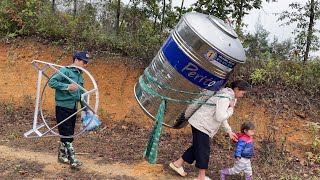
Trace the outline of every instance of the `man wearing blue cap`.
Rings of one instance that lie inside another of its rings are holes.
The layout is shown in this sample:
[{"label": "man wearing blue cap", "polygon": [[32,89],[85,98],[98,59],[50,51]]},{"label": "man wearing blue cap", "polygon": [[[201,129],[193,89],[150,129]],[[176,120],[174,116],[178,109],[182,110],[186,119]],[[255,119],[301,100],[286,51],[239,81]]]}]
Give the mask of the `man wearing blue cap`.
[{"label": "man wearing blue cap", "polygon": [[[72,117],[61,124],[58,127],[59,134],[65,136],[70,136],[74,135],[75,124],[76,120],[76,116],[74,115],[77,111],[78,107],[78,103],[80,102],[82,108],[85,105],[80,101],[83,91],[77,86],[79,85],[83,88],[83,78],[82,71],[75,67],[62,67],[59,71],[74,81],[75,83],[71,82],[59,73],[54,74],[50,80],[48,84],[50,87],[55,89],[56,118],[58,124],[70,116],[73,115]],[[71,168],[75,168],[80,166],[83,164],[75,158],[75,153],[73,145],[73,138],[60,138],[59,148],[58,153],[58,162],[63,163],[70,164]],[[82,67],[80,68],[85,68],[87,64],[91,62],[88,53],[83,51],[75,53],[73,57],[73,64],[71,65]]]}]

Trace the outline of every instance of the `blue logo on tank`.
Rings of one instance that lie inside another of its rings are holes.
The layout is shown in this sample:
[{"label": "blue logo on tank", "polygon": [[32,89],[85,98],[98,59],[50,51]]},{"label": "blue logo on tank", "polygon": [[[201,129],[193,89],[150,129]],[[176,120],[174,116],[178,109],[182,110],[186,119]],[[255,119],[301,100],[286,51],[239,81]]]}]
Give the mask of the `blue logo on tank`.
[{"label": "blue logo on tank", "polygon": [[[210,63],[218,65],[214,62],[220,63],[219,64],[224,66],[225,68],[229,68],[230,70],[234,68],[236,64],[233,62],[224,57],[218,52],[212,49],[209,50],[205,52],[207,53],[204,53],[204,56]],[[222,69],[224,69],[223,66]]]}]

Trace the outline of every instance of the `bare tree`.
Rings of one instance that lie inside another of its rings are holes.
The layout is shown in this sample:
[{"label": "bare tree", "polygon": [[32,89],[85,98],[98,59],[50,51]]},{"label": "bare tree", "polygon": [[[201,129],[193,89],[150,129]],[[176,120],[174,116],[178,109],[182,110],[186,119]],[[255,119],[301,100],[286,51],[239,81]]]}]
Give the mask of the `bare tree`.
[{"label": "bare tree", "polygon": [[281,25],[289,25],[296,22],[296,28],[292,33],[296,35],[294,39],[296,48],[298,51],[302,52],[304,65],[307,62],[310,51],[316,51],[320,49],[320,44],[319,37],[317,37],[315,33],[320,31],[316,29],[315,30],[314,26],[317,20],[320,20],[320,0],[310,0],[304,5],[297,3],[292,3],[288,6],[296,10],[292,12],[284,11],[279,14],[278,21],[288,20]]},{"label": "bare tree", "polygon": [[[184,6],[184,0],[182,0],[180,8],[182,10]],[[182,12],[183,11],[179,11],[179,20],[181,18]]]},{"label": "bare tree", "polygon": [[52,0],[52,12],[55,12],[55,0]]},{"label": "bare tree", "polygon": [[120,30],[119,26],[120,28],[120,15],[121,1],[119,0],[117,2],[116,17],[116,22],[115,26],[117,35],[119,34]]},{"label": "bare tree", "polygon": [[311,0],[310,6],[310,10],[309,23],[308,29],[306,50],[304,55],[304,59],[303,62],[306,63],[308,58],[310,47],[313,30],[314,24],[315,13],[314,10],[315,4],[314,0]]},{"label": "bare tree", "polygon": [[164,0],[163,1],[162,15],[160,27],[160,32],[162,32],[163,28],[164,18],[165,20],[166,6],[166,1]]},{"label": "bare tree", "polygon": [[237,33],[240,33],[241,29],[241,28],[243,25],[243,20],[244,16],[248,14],[250,10],[255,9],[260,9],[262,6],[262,1],[260,0],[231,0],[233,1],[229,1],[226,5],[232,7],[233,5],[233,10],[228,10],[233,12],[231,12],[232,17],[235,17],[236,19],[236,29]]},{"label": "bare tree", "polygon": [[76,17],[77,11],[77,0],[73,0],[73,17]]}]

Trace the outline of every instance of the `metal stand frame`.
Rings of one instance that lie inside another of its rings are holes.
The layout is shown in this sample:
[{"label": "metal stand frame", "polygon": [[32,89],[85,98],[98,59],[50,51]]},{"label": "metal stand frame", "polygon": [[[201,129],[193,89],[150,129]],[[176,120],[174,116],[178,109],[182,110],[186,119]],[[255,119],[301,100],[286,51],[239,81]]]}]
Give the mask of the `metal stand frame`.
[{"label": "metal stand frame", "polygon": [[[29,138],[35,138],[55,136],[59,136],[62,138],[73,138],[81,134],[86,131],[86,127],[90,125],[97,113],[99,101],[99,94],[97,84],[95,80],[91,74],[85,69],[81,67],[72,65],[67,67],[75,67],[86,73],[92,81],[94,88],[90,90],[85,89],[68,77],[59,71],[56,67],[60,68],[64,66],[59,65],[38,60],[33,60],[32,64],[39,72],[38,76],[37,89],[37,95],[36,100],[34,117],[33,124],[33,128],[25,133],[24,132],[24,137]],[[43,96],[49,80],[50,80],[53,75],[49,77],[44,71],[49,68],[53,69],[56,73],[60,73],[64,77],[70,81],[70,82],[78,85],[78,88],[82,89],[85,92],[81,96],[81,100],[85,106],[78,110],[78,111],[62,121],[51,128],[47,123],[44,117],[43,113],[42,104]],[[93,115],[87,126],[78,132],[71,136],[64,136],[57,133],[53,130],[61,124],[77,114],[79,112],[85,109],[86,107],[93,112]],[[90,105],[90,94],[93,94],[95,92],[96,98],[94,109]],[[48,79],[42,90],[41,97],[40,95],[42,75]],[[43,122],[42,124],[38,124],[38,120],[39,110],[40,112],[41,118]],[[48,129],[42,134],[39,130],[45,127]],[[44,66],[42,68],[37,64],[43,64]]]}]

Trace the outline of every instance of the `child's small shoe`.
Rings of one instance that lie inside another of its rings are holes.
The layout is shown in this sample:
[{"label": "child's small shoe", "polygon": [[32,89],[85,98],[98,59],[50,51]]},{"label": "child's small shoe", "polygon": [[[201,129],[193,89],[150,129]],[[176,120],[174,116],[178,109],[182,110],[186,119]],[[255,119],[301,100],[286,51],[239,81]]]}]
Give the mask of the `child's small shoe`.
[{"label": "child's small shoe", "polygon": [[222,173],[222,170],[220,170],[219,173],[220,174],[220,178],[221,180],[225,180],[226,176],[226,175]]},{"label": "child's small shoe", "polygon": [[221,180],[225,180],[226,176],[229,175],[230,175],[229,170],[230,169],[224,169],[219,171],[220,177]]}]

